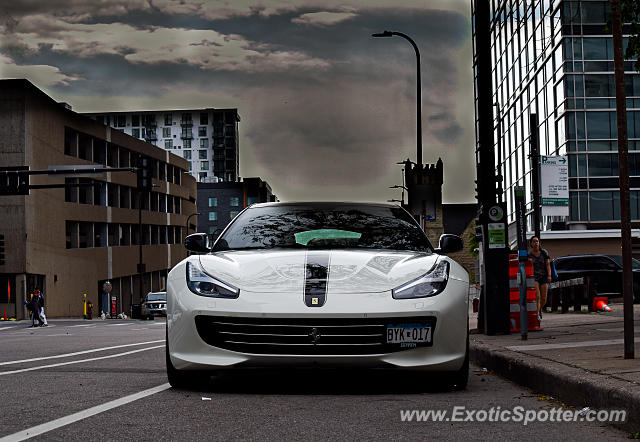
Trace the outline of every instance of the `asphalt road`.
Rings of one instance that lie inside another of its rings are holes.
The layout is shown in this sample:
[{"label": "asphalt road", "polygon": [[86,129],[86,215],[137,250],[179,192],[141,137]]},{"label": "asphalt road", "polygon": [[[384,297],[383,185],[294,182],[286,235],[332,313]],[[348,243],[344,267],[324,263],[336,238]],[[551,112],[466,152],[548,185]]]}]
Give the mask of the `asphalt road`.
[{"label": "asphalt road", "polygon": [[196,391],[177,390],[168,387],[164,359],[164,321],[110,320],[78,321],[52,320],[47,328],[27,328],[27,322],[0,323],[0,440],[18,440],[27,437],[50,440],[219,440],[242,439],[321,440],[352,439],[587,440],[627,439],[628,435],[608,425],[585,422],[533,422],[525,426],[522,422],[454,422],[450,419],[439,422],[402,422],[402,410],[445,410],[450,418],[456,407],[466,407],[457,416],[465,420],[472,409],[480,417],[493,409],[512,410],[516,407],[537,412],[563,406],[549,398],[540,397],[473,365],[468,390],[460,392],[442,391],[430,375],[412,376],[399,373],[362,371],[350,372],[329,370],[321,371],[254,372],[215,377]]}]

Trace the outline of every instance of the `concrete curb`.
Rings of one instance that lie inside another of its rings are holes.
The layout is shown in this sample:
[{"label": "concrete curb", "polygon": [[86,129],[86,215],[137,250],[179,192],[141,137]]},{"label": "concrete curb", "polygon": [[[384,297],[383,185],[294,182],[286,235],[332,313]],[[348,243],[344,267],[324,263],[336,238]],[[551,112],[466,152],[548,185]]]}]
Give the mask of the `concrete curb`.
[{"label": "concrete curb", "polygon": [[601,374],[594,373],[565,364],[501,348],[495,348],[483,343],[473,341],[473,337],[470,346],[470,359],[476,364],[491,370],[501,376],[542,394],[548,395],[565,403],[579,408],[588,407],[597,410],[627,409],[627,422],[611,424],[630,433],[640,432],[640,385]]}]

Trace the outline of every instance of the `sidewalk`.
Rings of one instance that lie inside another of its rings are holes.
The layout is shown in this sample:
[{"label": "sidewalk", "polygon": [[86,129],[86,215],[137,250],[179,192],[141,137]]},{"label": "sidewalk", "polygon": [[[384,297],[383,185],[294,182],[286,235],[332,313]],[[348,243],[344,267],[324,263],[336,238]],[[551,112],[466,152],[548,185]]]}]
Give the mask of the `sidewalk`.
[{"label": "sidewalk", "polygon": [[[635,359],[625,360],[623,338],[623,304],[609,304],[613,311],[608,313],[543,313],[542,331],[528,333],[528,340],[522,341],[519,333],[508,335],[487,336],[482,334],[472,334],[470,338],[470,357],[473,362],[519,384],[578,408],[588,407],[595,410],[606,409],[627,409],[628,421],[619,427],[633,433],[640,431],[640,305],[634,305],[635,341]],[[472,330],[477,327],[477,313],[470,313],[470,326]]]}]

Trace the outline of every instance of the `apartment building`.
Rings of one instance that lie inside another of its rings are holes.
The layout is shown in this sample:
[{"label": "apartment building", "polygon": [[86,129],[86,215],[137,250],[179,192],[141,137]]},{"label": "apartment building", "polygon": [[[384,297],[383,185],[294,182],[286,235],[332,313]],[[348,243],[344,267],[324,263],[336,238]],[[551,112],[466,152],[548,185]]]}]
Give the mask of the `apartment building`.
[{"label": "apartment building", "polygon": [[[37,288],[45,292],[47,315],[51,317],[81,317],[83,313],[83,294],[100,310],[108,311],[115,296],[118,312],[129,314],[131,306],[149,291],[164,289],[167,271],[187,256],[183,244],[187,217],[196,211],[196,181],[190,174],[187,160],[73,111],[55,101],[27,80],[0,80],[0,163],[2,167],[29,166],[31,170],[59,169],[63,167],[97,167],[124,168],[136,165],[138,158],[146,158],[152,166],[153,190],[138,197],[136,173],[128,171],[81,175],[31,175],[31,184],[42,185],[59,184],[60,188],[32,189],[29,195],[0,196],[0,234],[4,236],[5,260],[0,266],[0,309],[6,309],[10,316],[24,317],[23,301]],[[140,247],[143,256],[142,292],[140,292],[138,267]],[[107,298],[102,288],[107,280],[114,287]]]},{"label": "apartment building", "polygon": [[198,183],[198,194],[197,205],[199,214],[198,219],[198,231],[217,236],[239,212],[251,204],[278,201],[269,184],[258,177],[245,178],[240,182]]},{"label": "apartment building", "polygon": [[238,124],[240,120],[237,109],[222,109],[207,108],[203,109],[92,113],[85,114],[100,123],[114,128],[134,137],[155,145],[184,158],[188,161],[189,171],[198,182],[229,181],[237,181],[239,176],[239,157]]}]

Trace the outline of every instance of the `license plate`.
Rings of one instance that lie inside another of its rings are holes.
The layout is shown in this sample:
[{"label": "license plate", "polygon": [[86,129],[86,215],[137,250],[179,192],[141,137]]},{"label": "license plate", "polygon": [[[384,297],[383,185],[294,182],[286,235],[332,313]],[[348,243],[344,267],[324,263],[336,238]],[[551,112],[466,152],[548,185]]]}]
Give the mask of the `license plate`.
[{"label": "license plate", "polygon": [[401,324],[397,325],[388,325],[386,330],[387,338],[387,343],[409,344],[410,343],[431,343],[432,339],[432,330],[431,326],[422,324]]}]

